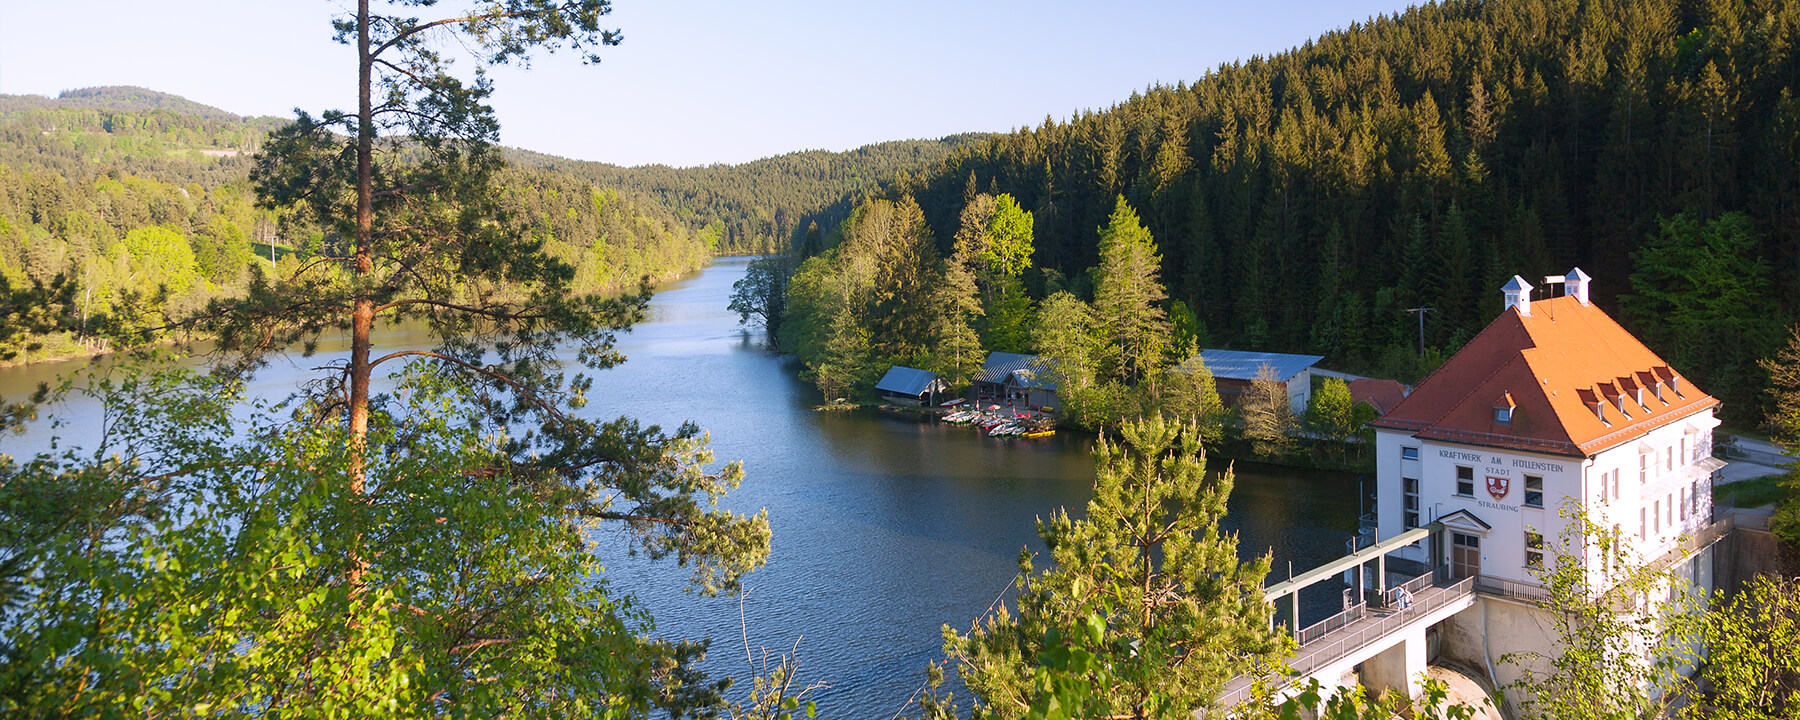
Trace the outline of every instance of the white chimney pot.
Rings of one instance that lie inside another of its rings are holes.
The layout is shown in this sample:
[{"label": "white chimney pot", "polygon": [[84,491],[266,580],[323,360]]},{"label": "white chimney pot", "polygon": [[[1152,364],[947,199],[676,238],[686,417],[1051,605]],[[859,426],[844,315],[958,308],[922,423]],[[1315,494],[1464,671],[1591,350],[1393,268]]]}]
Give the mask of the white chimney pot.
[{"label": "white chimney pot", "polygon": [[1505,302],[1505,308],[1517,308],[1521,316],[1530,316],[1530,297],[1533,287],[1520,276],[1516,275],[1502,288],[1504,294]]},{"label": "white chimney pot", "polygon": [[1566,294],[1576,298],[1579,303],[1585,306],[1590,304],[1589,296],[1591,277],[1577,267],[1571,270],[1565,277]]}]

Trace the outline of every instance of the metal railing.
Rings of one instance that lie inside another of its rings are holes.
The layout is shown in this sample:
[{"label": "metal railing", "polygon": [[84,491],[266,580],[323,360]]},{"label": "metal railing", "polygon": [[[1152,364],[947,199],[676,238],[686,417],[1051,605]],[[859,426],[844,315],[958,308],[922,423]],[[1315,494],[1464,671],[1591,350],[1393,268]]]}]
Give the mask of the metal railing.
[{"label": "metal railing", "polygon": [[[1432,586],[1415,594],[1410,607],[1375,618],[1365,618],[1369,622],[1354,622],[1334,633],[1328,633],[1309,644],[1303,644],[1290,665],[1295,672],[1302,676],[1315,672],[1318,668],[1342,658],[1445,606],[1469,596],[1473,592],[1474,578],[1465,578],[1446,585]],[[1431,576],[1420,576],[1429,581]]]},{"label": "metal railing", "polygon": [[1713,447],[1713,456],[1723,459],[1744,461],[1772,467],[1784,467],[1797,459],[1791,456],[1746,448],[1730,443],[1716,443]]},{"label": "metal railing", "polygon": [[1368,609],[1367,603],[1358,603],[1343,611],[1299,631],[1296,638],[1297,644],[1303,647],[1322,638],[1329,633],[1348,626],[1366,617]]},{"label": "metal railing", "polygon": [[1486,594],[1534,602],[1548,598],[1548,590],[1541,585],[1491,576],[1477,576],[1475,586],[1476,591]]}]

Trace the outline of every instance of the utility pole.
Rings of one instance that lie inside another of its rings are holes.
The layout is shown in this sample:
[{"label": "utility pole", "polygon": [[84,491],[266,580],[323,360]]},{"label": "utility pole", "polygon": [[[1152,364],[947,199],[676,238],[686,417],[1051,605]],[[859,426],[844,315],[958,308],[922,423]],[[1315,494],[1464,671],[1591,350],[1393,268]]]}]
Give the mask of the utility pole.
[{"label": "utility pole", "polygon": [[1424,343],[1423,332],[1423,323],[1426,313],[1437,311],[1437,308],[1420,307],[1403,310],[1406,312],[1417,314],[1418,320],[1419,355],[1423,356]]}]

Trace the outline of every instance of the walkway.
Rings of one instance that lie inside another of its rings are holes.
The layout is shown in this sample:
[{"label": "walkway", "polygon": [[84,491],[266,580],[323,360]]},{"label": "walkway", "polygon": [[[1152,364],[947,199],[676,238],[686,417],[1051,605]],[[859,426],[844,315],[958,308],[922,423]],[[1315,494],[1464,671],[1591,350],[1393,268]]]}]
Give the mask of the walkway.
[{"label": "walkway", "polygon": [[[1301,630],[1297,635],[1300,643],[1295,656],[1288,662],[1295,678],[1304,678],[1324,667],[1390,637],[1397,637],[1406,627],[1423,620],[1438,621],[1438,611],[1459,603],[1465,607],[1472,602],[1475,591],[1475,578],[1438,582],[1432,580],[1437,573],[1430,573],[1419,577],[1379,597],[1386,607],[1372,607],[1360,604],[1332,617]],[[1228,682],[1219,700],[1219,707],[1230,708],[1248,699],[1253,680],[1246,675]],[[1400,587],[1412,597],[1407,609],[1396,608]]]}]

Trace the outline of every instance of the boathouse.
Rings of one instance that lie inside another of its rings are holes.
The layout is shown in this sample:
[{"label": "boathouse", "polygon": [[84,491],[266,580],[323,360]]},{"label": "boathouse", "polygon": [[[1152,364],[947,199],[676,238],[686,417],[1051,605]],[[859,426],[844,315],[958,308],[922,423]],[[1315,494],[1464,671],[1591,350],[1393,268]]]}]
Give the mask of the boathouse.
[{"label": "boathouse", "polygon": [[875,387],[888,401],[899,403],[930,406],[936,399],[949,391],[949,387],[937,374],[928,371],[900,366],[892,366]]},{"label": "boathouse", "polygon": [[1234,406],[1248,391],[1252,381],[1256,380],[1265,367],[1269,368],[1275,380],[1285,387],[1292,411],[1303,414],[1310,400],[1312,368],[1323,356],[1213,349],[1204,349],[1198,358],[1212,372],[1221,401],[1227,406]]},{"label": "boathouse", "polygon": [[1039,407],[1054,407],[1058,404],[1055,379],[1047,370],[1047,361],[1036,355],[996,352],[990,353],[980,372],[976,375],[974,385],[979,397],[984,403],[1005,405],[1009,403],[1016,408]]}]

